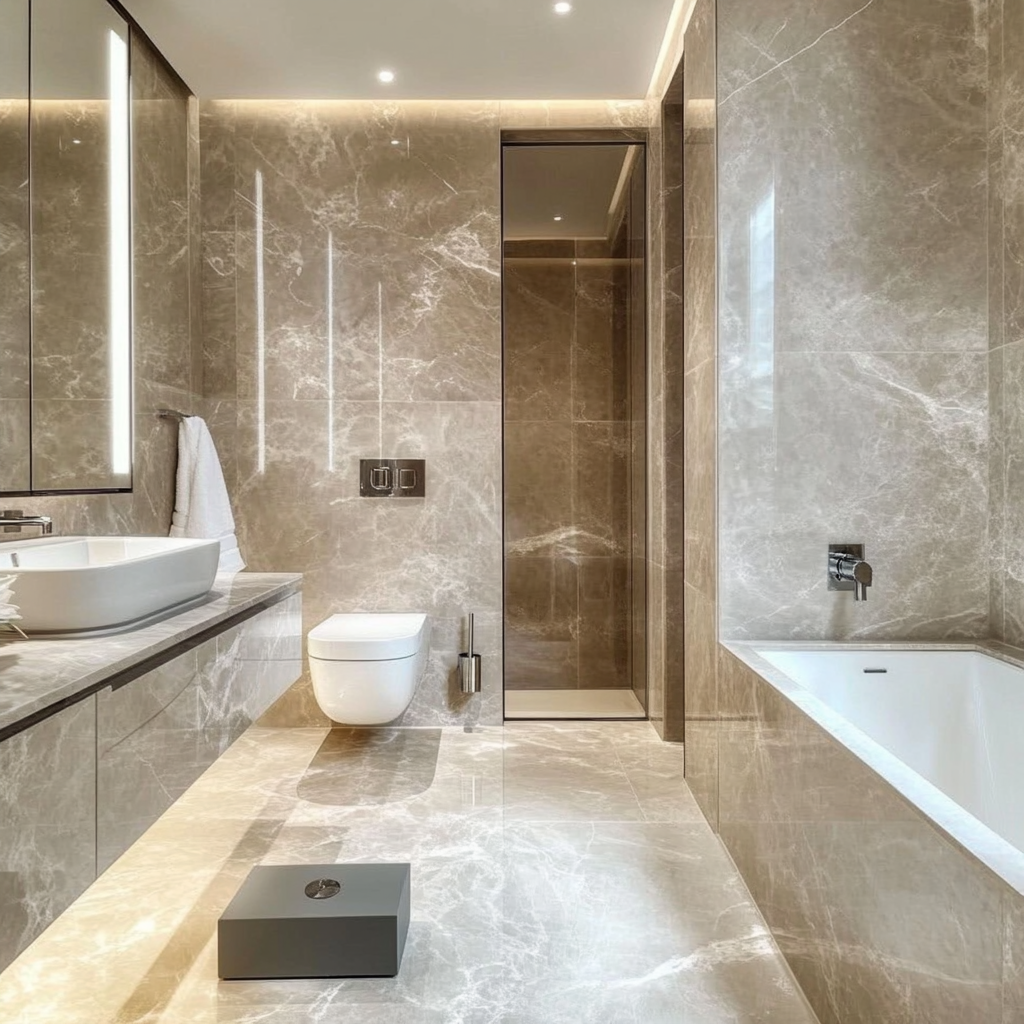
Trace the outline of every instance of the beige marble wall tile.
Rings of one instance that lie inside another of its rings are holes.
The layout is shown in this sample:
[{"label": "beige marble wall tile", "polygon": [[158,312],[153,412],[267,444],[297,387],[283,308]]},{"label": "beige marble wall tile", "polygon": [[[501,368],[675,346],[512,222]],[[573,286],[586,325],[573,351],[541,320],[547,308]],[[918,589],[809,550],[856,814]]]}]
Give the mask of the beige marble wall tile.
[{"label": "beige marble wall tile", "polygon": [[29,124],[28,91],[29,85],[28,2],[9,4],[4,11],[4,27],[14,45],[8,48],[9,54],[22,51],[23,63],[19,69],[11,61],[5,71],[8,93],[0,99],[0,279],[4,282],[0,298],[0,490],[15,491],[29,489],[29,367],[31,296],[30,273],[30,205],[27,185],[29,161]]},{"label": "beige marble wall tile", "polygon": [[[335,611],[426,611],[435,622],[430,663],[405,724],[501,719],[501,490],[499,221],[497,104],[482,103],[204,103],[201,114],[204,233],[205,392],[236,490],[233,495],[240,542],[252,567],[291,567],[306,573],[306,630]],[[427,459],[427,499],[390,502],[358,498],[358,459],[379,456]],[[467,611],[477,612],[478,641],[485,656],[485,694],[468,702],[457,691],[454,672]],[[272,720],[293,724],[322,721],[306,680],[272,712]]]},{"label": "beige marble wall tile", "polygon": [[18,399],[0,399],[0,491],[10,492],[25,491],[30,487],[30,402],[28,398]]},{"label": "beige marble wall tile", "polygon": [[573,409],[566,397],[572,389],[573,325],[575,274],[571,261],[538,261],[506,260],[504,266],[504,321],[506,334],[504,399],[506,421],[524,420],[547,421],[572,420]]},{"label": "beige marble wall tile", "polygon": [[576,421],[621,421],[627,419],[628,401],[628,343],[626,339],[627,287],[624,267],[581,261],[577,264],[574,300],[575,324],[572,351],[572,415]]},{"label": "beige marble wall tile", "polygon": [[525,423],[508,422],[505,426],[506,491],[505,508],[505,536],[509,554],[576,553],[577,541],[573,527],[573,426],[569,422]]},{"label": "beige marble wall tile", "polygon": [[624,556],[611,557],[583,557],[579,559],[579,688],[620,688],[629,684],[631,664],[628,563]]},{"label": "beige marble wall tile", "polygon": [[505,675],[506,687],[512,689],[555,688],[569,689],[578,687],[579,600],[579,568],[575,559],[514,556],[505,560],[505,634],[506,654]]},{"label": "beige marble wall tile", "polygon": [[[770,382],[751,390],[747,371],[726,359],[722,372],[721,446],[722,614],[724,635],[783,639],[892,637],[903,639],[977,636],[986,631],[988,619],[987,535],[982,527],[988,515],[988,353],[872,353],[828,354],[787,352],[776,355]],[[876,575],[868,603],[854,604],[845,593],[829,593],[824,565],[829,542],[863,542]],[[922,572],[926,550],[933,550],[936,536],[950,557]],[[788,581],[780,588],[763,585],[773,579]]]},{"label": "beige marble wall tile", "polygon": [[[978,636],[988,630],[989,584],[976,569],[989,559],[984,524],[988,516],[987,379],[986,39],[976,6],[966,2],[917,10],[903,4],[891,9],[836,0],[807,10],[782,0],[751,18],[746,4],[718,0],[720,357],[719,463],[721,471],[722,623],[723,635],[798,638]],[[877,583],[867,604],[855,607],[826,592],[824,558],[829,541],[865,543]],[[922,578],[920,566],[925,535],[956,556]],[[903,26],[922,44],[906,48]],[[848,100],[862,82],[866,102]],[[756,551],[768,559],[754,571]]]}]

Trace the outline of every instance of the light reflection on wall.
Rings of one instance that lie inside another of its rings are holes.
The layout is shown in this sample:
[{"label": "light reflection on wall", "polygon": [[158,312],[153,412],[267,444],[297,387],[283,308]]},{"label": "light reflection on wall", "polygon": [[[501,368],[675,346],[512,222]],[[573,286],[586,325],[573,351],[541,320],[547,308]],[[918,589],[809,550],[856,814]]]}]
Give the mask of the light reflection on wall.
[{"label": "light reflection on wall", "polygon": [[330,472],[335,471],[334,414],[335,391],[334,368],[334,283],[333,250],[333,232],[328,230],[327,259],[327,290],[326,305],[327,327],[327,381],[328,401],[327,424],[327,465]]},{"label": "light reflection on wall", "polygon": [[774,328],[775,306],[775,190],[773,182],[767,194],[751,214],[749,228],[749,329],[748,366],[750,377],[750,397],[756,413],[768,419],[772,416],[774,401]]},{"label": "light reflection on wall", "polygon": [[116,476],[128,476],[132,470],[131,292],[132,267],[129,186],[129,105],[128,54],[127,41],[114,29],[108,35],[109,115],[109,253],[110,335],[109,353],[111,380],[111,469]]},{"label": "light reflection on wall", "polygon": [[261,476],[266,470],[266,403],[265,380],[265,291],[264,268],[264,211],[263,178],[262,172],[257,170],[255,175],[256,253],[256,299],[257,321],[257,471]]}]

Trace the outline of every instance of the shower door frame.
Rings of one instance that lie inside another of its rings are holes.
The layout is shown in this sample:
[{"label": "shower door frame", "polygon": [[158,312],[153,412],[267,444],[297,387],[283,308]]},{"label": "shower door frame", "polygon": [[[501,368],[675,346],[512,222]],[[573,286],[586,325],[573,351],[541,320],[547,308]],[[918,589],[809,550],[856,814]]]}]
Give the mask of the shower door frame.
[{"label": "shower door frame", "polygon": [[[651,502],[649,485],[650,469],[650,359],[651,355],[650,220],[650,132],[646,127],[625,128],[503,129],[500,134],[499,151],[501,334],[501,406],[502,504],[501,514],[502,536],[502,722],[525,720],[508,717],[506,704],[508,647],[506,609],[506,491],[507,487],[505,427],[506,376],[505,256],[505,149],[516,147],[543,147],[627,145],[640,148],[644,174],[644,326],[643,330],[644,368],[644,442],[643,446],[644,488],[644,599],[643,618],[644,640],[644,685],[643,716],[551,719],[571,721],[649,721],[651,688],[650,663],[651,638],[649,624],[650,602],[650,572],[649,567]],[[630,570],[630,604],[632,625],[633,595],[631,563]],[[630,670],[630,690],[634,672]],[[633,653],[631,648],[630,663],[632,667]]]}]

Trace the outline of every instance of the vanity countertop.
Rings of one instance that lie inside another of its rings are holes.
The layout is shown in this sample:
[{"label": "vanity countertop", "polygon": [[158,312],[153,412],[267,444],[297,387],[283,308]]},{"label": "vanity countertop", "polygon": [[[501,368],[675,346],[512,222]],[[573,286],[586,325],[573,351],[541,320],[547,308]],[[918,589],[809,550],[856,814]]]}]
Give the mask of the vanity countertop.
[{"label": "vanity countertop", "polygon": [[206,602],[145,627],[109,636],[66,640],[0,640],[0,735],[39,713],[68,702],[87,691],[95,690],[106,680],[238,616],[258,606],[276,603],[301,589],[301,574],[240,573],[218,575]]}]

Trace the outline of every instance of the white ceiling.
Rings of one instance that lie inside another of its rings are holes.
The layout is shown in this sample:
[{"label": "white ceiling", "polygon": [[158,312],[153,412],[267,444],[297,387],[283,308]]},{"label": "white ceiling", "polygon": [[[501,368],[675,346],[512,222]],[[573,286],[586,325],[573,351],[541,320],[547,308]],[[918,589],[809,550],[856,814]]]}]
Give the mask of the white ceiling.
[{"label": "white ceiling", "polygon": [[632,147],[625,145],[565,145],[561,146],[506,146],[503,151],[504,173],[504,236],[506,240],[547,239],[602,239],[608,236],[610,215],[627,154]]},{"label": "white ceiling", "polygon": [[[193,90],[204,99],[546,99],[645,98],[672,10],[673,0],[575,0],[573,13],[562,17],[553,13],[553,0],[123,0],[127,8]],[[397,78],[391,86],[380,85],[375,75],[382,68],[394,69]]]}]

